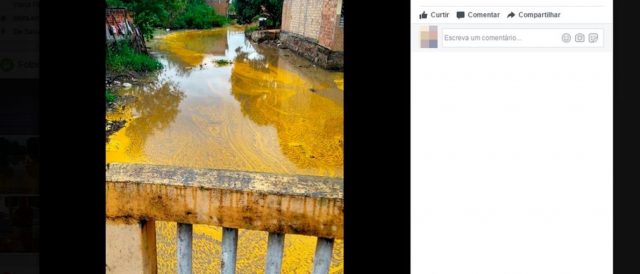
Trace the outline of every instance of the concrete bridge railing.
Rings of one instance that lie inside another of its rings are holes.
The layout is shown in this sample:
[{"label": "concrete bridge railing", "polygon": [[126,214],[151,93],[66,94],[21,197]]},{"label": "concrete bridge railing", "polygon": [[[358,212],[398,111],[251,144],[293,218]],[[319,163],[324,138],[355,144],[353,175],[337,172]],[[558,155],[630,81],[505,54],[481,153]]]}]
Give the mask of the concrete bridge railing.
[{"label": "concrete bridge railing", "polygon": [[155,221],[177,221],[177,260],[179,273],[192,273],[192,224],[205,224],[223,227],[221,274],[235,273],[238,229],[259,230],[269,232],[265,273],[281,273],[285,234],[300,234],[318,237],[312,273],[328,273],[331,260],[334,239],[343,239],[343,182],[342,178],[286,175],[207,169],[202,169],[136,164],[113,164],[107,165],[106,178],[106,215],[108,221],[138,222],[143,246],[140,248],[143,273],[157,273]]}]

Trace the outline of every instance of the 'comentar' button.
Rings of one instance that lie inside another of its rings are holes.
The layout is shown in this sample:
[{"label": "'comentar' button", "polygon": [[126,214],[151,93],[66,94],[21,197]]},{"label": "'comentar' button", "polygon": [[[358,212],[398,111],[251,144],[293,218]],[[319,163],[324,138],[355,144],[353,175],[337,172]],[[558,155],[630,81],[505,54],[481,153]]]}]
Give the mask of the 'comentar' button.
[{"label": "'comentar' button", "polygon": [[500,14],[500,13],[493,12],[481,13],[469,12],[468,15],[469,18],[499,18]]}]

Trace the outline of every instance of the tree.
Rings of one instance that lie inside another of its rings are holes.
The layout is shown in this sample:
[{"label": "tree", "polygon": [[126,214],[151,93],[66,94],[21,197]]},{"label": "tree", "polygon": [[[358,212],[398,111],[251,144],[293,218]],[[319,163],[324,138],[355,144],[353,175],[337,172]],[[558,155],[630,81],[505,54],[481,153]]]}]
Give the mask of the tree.
[{"label": "tree", "polygon": [[207,5],[205,0],[106,0],[107,7],[117,7],[126,8],[134,13],[134,20],[136,24],[145,37],[149,39],[153,37],[153,29],[157,27],[182,28],[196,28],[200,29],[221,26],[227,22],[226,17],[221,16],[216,14],[214,9]]},{"label": "tree", "polygon": [[270,20],[271,18],[272,23],[269,27],[279,27],[281,19],[282,14],[283,0],[234,0],[232,4],[233,5],[239,20],[242,23],[249,23],[254,21],[261,15],[262,11],[261,6],[264,6],[270,15]]}]

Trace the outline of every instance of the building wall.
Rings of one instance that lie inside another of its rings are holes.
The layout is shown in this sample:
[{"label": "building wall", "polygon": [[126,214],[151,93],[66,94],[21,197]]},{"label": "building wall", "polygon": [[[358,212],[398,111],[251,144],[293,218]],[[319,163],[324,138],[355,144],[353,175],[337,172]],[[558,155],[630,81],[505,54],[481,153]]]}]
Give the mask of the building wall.
[{"label": "building wall", "polygon": [[285,0],[283,6],[283,11],[282,30],[300,35],[318,41],[320,31],[322,14],[323,0]]},{"label": "building wall", "polygon": [[216,12],[216,13],[220,15],[227,16],[229,4],[228,0],[206,0],[207,4],[213,8]]},{"label": "building wall", "polygon": [[126,11],[128,10],[124,9],[120,9],[115,8],[111,9],[106,9],[105,11],[107,24],[115,24],[120,23],[126,20],[131,21],[132,19],[131,14]]},{"label": "building wall", "polygon": [[323,46],[322,46],[306,37],[304,37],[298,34],[287,32],[281,32],[279,36],[279,40],[285,47],[294,52],[309,60],[320,67],[331,70],[342,70],[344,66],[344,53],[341,51],[335,51]]},{"label": "building wall", "polygon": [[342,0],[324,0],[321,16],[321,23],[319,37],[319,44],[330,49],[338,51],[343,51],[343,27],[339,25],[340,17],[341,16]]},{"label": "building wall", "polygon": [[[105,24],[107,41],[111,41],[124,39],[130,36],[129,28],[127,27],[127,23],[131,27],[132,31],[135,31],[134,28],[132,15],[125,9],[106,9],[105,14]],[[113,32],[113,34],[110,33],[110,28]]]},{"label": "building wall", "polygon": [[333,42],[331,49],[335,51],[338,51],[343,52],[344,50],[344,28],[341,26],[336,26],[335,31]]},{"label": "building wall", "polygon": [[322,46],[335,51],[343,51],[343,27],[339,25],[340,14],[343,0],[285,0],[283,6],[282,31],[293,33],[309,39],[317,43]]},{"label": "building wall", "polygon": [[125,39],[130,40],[131,44],[136,51],[139,52],[147,53],[147,50],[143,36],[139,29],[135,24],[131,13],[125,9],[112,8],[114,9],[106,9],[105,18],[105,29],[106,41],[108,44]]}]

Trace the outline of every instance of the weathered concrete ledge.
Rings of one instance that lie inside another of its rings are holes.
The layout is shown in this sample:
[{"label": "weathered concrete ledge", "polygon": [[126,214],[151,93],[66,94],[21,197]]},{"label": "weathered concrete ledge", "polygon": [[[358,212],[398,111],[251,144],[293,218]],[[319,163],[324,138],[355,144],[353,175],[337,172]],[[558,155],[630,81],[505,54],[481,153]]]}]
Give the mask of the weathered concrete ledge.
[{"label": "weathered concrete ledge", "polygon": [[344,52],[334,51],[320,45],[315,41],[303,36],[293,33],[285,31],[281,31],[278,38],[285,47],[325,69],[334,70],[338,70],[340,71],[344,69]]},{"label": "weathered concrete ledge", "polygon": [[286,175],[209,169],[196,169],[179,167],[135,164],[122,164],[112,163],[107,168],[106,177],[107,218],[111,220],[126,219],[174,221],[183,223],[204,224],[235,228],[307,235],[330,238],[343,239],[343,182],[342,178]]},{"label": "weathered concrete ledge", "polygon": [[277,40],[279,37],[280,30],[257,30],[259,31],[255,31],[251,32],[250,37],[253,42],[260,43],[264,41],[273,40]]}]

